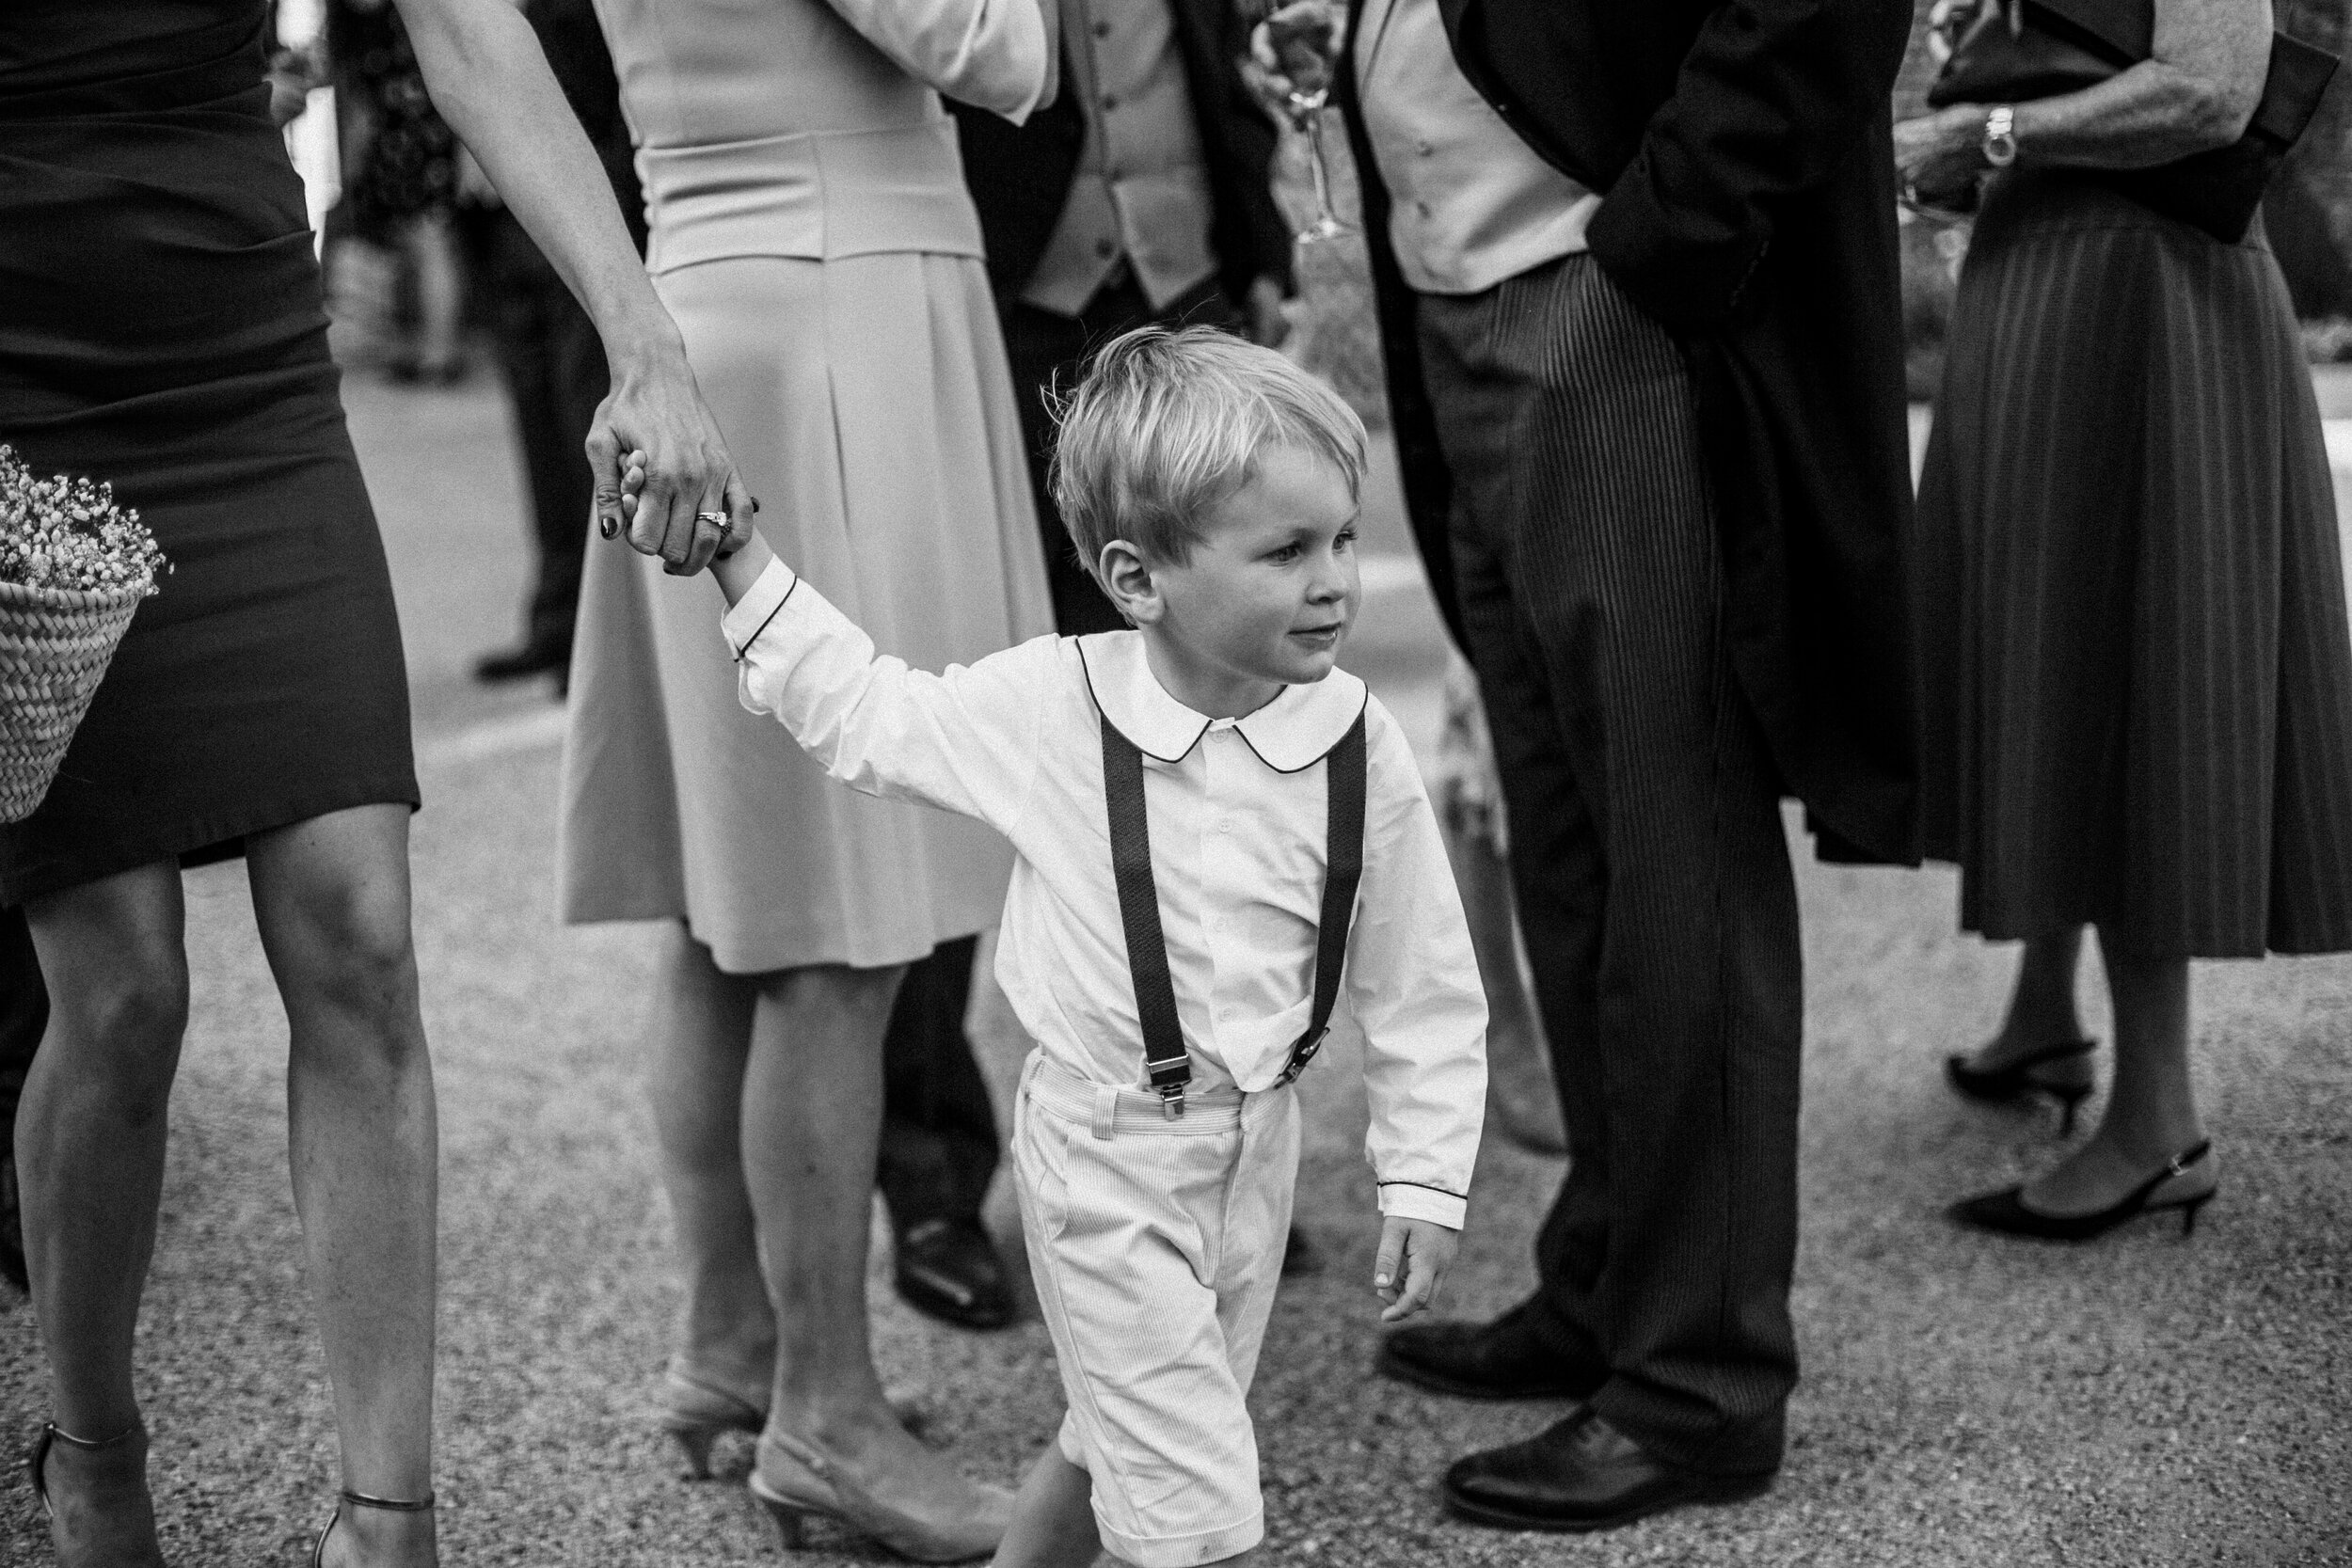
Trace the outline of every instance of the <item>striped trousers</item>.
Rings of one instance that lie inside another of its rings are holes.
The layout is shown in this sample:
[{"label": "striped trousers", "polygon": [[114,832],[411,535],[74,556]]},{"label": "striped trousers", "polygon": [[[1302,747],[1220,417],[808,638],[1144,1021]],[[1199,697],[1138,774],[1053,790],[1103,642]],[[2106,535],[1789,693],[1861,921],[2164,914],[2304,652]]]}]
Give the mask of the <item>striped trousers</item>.
[{"label": "striped trousers", "polygon": [[1724,575],[1699,442],[1692,387],[1678,347],[1584,256],[1568,256],[1472,296],[1423,296],[1419,324],[1427,382],[1456,492],[1453,534],[1458,591],[1488,713],[1512,828],[1512,876],[1572,1148],[1572,1166],[1537,1241],[1537,1317],[1564,1357],[1607,1370],[1595,1407],[1657,1458],[1712,1474],[1761,1473],[1780,1462],[1785,1404],[1798,1370],[1788,1301],[1794,1250],[1802,992],[1797,910],[1772,768],[1760,727],[1731,670],[1724,621]]}]

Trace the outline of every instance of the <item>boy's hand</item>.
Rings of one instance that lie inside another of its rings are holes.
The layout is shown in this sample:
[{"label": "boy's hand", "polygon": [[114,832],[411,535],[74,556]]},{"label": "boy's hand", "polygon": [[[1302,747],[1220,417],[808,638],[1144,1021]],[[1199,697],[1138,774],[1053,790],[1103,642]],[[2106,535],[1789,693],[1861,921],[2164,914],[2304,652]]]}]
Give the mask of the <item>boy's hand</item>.
[{"label": "boy's hand", "polygon": [[1430,1221],[1394,1216],[1385,1218],[1375,1275],[1375,1291],[1385,1304],[1380,1320],[1385,1323],[1399,1323],[1430,1306],[1457,1252],[1458,1232]]}]

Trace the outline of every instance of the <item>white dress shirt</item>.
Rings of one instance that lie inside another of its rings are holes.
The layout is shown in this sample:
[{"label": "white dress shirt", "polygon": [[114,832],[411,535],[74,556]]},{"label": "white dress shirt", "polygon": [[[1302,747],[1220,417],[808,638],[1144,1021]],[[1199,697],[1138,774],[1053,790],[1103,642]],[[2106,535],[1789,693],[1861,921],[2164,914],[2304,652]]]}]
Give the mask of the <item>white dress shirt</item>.
[{"label": "white dress shirt", "polygon": [[1390,237],[1404,281],[1417,292],[1442,294],[1478,293],[1548,261],[1586,250],[1585,230],[1600,201],[1530,149],[1469,83],[1454,57],[1438,0],[1367,0],[1353,53],[1366,128],[1379,174],[1391,197]]},{"label": "white dress shirt", "polygon": [[1460,1227],[1484,1116],[1486,1003],[1458,895],[1416,763],[1395,721],[1357,678],[1338,671],[1241,719],[1207,719],[1173,699],[1150,672],[1139,632],[1041,639],[936,675],[876,655],[867,636],[780,562],[770,566],[722,624],[739,662],[742,705],[778,717],[834,777],[869,794],[914,800],[986,821],[1007,836],[1017,855],[999,933],[996,974],[1020,1020],[1050,1061],[1090,1083],[1143,1087],[1148,1075],[1109,845],[1099,723],[1104,716],[1142,752],[1152,859],[1174,991],[1198,1087],[1269,1088],[1308,1020],[1327,853],[1327,753],[1362,713],[1368,736],[1364,863],[1342,991],[1362,1033],[1370,1119],[1366,1147],[1385,1212]]}]

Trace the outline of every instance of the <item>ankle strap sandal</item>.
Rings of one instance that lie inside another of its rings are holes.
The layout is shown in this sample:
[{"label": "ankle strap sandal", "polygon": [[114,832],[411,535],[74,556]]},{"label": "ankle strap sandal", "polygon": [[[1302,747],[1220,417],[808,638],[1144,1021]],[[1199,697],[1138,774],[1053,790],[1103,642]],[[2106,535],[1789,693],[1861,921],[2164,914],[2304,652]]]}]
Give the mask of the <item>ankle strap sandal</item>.
[{"label": "ankle strap sandal", "polygon": [[94,1440],[75,1436],[51,1421],[43,1426],[26,1460],[32,1483],[45,1513],[52,1511],[44,1475],[46,1461],[53,1446],[58,1442],[86,1452],[100,1452],[117,1449],[145,1435],[143,1425],[136,1423],[109,1439]]},{"label": "ankle strap sandal", "polygon": [[436,1505],[434,1495],[429,1492],[421,1499],[405,1499],[388,1498],[344,1489],[340,1492],[341,1502],[335,1513],[315,1539],[310,1568],[323,1568],[325,1544],[341,1516],[342,1504],[379,1510],[403,1513],[425,1513],[433,1511]]}]

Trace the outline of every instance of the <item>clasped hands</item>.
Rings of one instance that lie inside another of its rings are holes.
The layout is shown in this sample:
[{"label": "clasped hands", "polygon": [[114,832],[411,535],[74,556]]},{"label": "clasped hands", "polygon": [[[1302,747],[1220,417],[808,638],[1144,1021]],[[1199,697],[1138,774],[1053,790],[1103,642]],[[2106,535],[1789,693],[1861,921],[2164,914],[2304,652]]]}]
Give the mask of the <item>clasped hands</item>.
[{"label": "clasped hands", "polygon": [[585,446],[595,482],[595,515],[599,532],[608,540],[626,532],[630,547],[661,558],[669,575],[692,576],[707,568],[715,556],[740,548],[751,539],[756,503],[742,483],[680,353],[675,363],[623,373],[600,407]]}]

